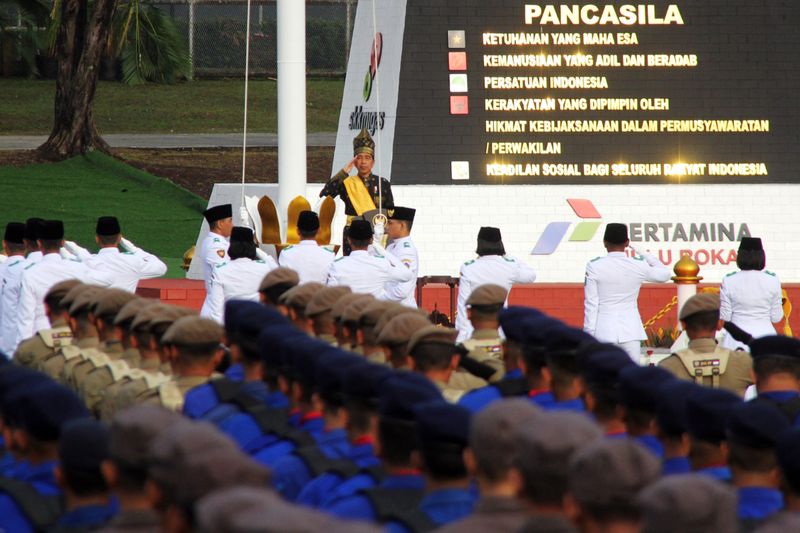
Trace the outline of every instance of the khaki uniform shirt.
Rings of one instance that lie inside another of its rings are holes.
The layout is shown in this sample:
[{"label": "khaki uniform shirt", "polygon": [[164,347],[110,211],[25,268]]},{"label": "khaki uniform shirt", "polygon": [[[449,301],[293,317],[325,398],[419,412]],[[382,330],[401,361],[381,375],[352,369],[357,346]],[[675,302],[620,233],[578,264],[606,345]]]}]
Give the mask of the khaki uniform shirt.
[{"label": "khaki uniform shirt", "polygon": [[70,345],[72,342],[72,332],[66,324],[66,320],[60,319],[53,323],[52,328],[39,331],[32,337],[20,343],[14,355],[14,361],[21,366],[37,369],[40,362],[54,355],[60,346]]},{"label": "khaki uniform shirt", "polygon": [[74,390],[79,393],[83,381],[89,373],[96,368],[100,367],[113,360],[120,360],[123,350],[121,343],[118,341],[107,343],[103,343],[95,349],[89,349],[82,352],[83,361],[79,361],[69,369],[69,364],[65,367],[65,371],[63,375],[64,382]]},{"label": "khaki uniform shirt", "polygon": [[40,363],[40,370],[55,380],[60,380],[66,365],[69,361],[74,361],[73,365],[80,361],[81,350],[99,346],[100,342],[97,337],[88,337],[75,341],[67,346],[62,346],[56,353],[56,354]]},{"label": "khaki uniform shirt", "polygon": [[101,398],[96,407],[97,412],[102,420],[107,422],[111,420],[116,413],[137,403],[137,399],[149,390],[156,388],[170,379],[169,375],[159,371],[161,364],[158,358],[142,360],[141,368],[131,369],[122,377],[101,391]]},{"label": "khaki uniform shirt", "polygon": [[[752,359],[747,352],[739,351],[731,351],[726,349],[728,356],[728,362],[724,373],[719,376],[719,387],[731,391],[743,398],[745,390],[752,384]],[[666,358],[659,363],[659,367],[669,371],[677,377],[686,380],[693,381],[694,379],[681,360],[681,354],[686,354],[689,350],[698,353],[713,353],[717,347],[716,339],[706,338],[690,340],[688,350],[682,350]],[[703,377],[703,386],[712,387],[712,376]]]},{"label": "khaki uniform shirt", "polygon": [[147,391],[139,397],[139,402],[156,404],[176,412],[182,411],[185,394],[190,390],[209,381],[213,377],[218,377],[217,376],[178,376],[162,384],[155,389],[151,389]]},{"label": "khaki uniform shirt", "polygon": [[461,344],[469,350],[469,356],[474,359],[482,363],[495,369],[495,374],[488,380],[492,383],[501,380],[505,375],[505,365],[503,359],[503,341],[496,329],[481,329],[475,331],[471,337]]},{"label": "khaki uniform shirt", "polygon": [[467,391],[454,388],[449,384],[437,381],[432,381],[440,390],[444,399],[450,403],[457,404],[457,403],[466,392]]}]

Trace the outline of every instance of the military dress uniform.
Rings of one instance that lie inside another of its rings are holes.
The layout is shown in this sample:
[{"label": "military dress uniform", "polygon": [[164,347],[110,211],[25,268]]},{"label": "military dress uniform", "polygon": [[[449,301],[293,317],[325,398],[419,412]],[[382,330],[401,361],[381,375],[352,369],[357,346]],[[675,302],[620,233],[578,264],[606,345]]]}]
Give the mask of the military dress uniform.
[{"label": "military dress uniform", "polygon": [[[723,278],[720,290],[720,317],[723,321],[732,322],[755,338],[775,334],[775,329],[773,325],[783,319],[782,296],[780,280],[775,274],[767,270],[761,271],[748,270],[731,273]],[[737,341],[726,332],[722,342],[722,346],[733,350],[738,349],[748,349],[745,345]]]},{"label": "military dress uniform", "polygon": [[458,294],[457,314],[455,324],[458,334],[458,341],[462,342],[471,336],[473,329],[467,316],[466,303],[473,290],[479,286],[487,284],[494,284],[500,286],[509,291],[514,284],[522,284],[533,283],[537,277],[534,270],[524,262],[511,256],[505,255],[500,235],[500,231],[496,228],[481,228],[479,235],[479,250],[483,240],[499,247],[497,251],[502,253],[482,255],[475,259],[465,262],[461,267]]},{"label": "military dress uniform", "polygon": [[17,324],[18,320],[17,308],[19,301],[22,274],[26,265],[25,258],[21,255],[15,255],[9,257],[2,265],[2,295],[0,299],[0,307],[3,311],[0,317],[0,352],[9,355],[14,353],[22,339],[17,338],[18,332]]},{"label": "military dress uniform", "polygon": [[215,267],[230,260],[227,254],[229,244],[228,239],[221,235],[211,232],[209,232],[201,243],[200,252],[199,256],[203,262],[205,288],[209,292],[214,269]]},{"label": "military dress uniform", "polygon": [[211,281],[210,290],[202,310],[201,315],[215,320],[221,323],[224,321],[224,312],[225,302],[236,299],[259,302],[259,286],[264,277],[278,265],[269,256],[267,261],[240,258],[217,265],[214,270]]},{"label": "military dress uniform", "polygon": [[281,251],[278,260],[279,265],[296,271],[300,279],[300,284],[311,282],[325,283],[329,269],[335,258],[334,250],[329,247],[318,245],[314,239],[301,240],[298,244],[288,246]]},{"label": "military dress uniform", "polygon": [[670,280],[671,272],[654,254],[642,253],[640,257],[629,257],[623,252],[610,252],[607,256],[594,259],[587,264],[585,277],[584,330],[602,342],[614,343],[626,350],[635,362],[639,362],[641,342],[647,338],[638,309],[638,297],[641,286],[644,282],[662,283]]},{"label": "military dress uniform", "polygon": [[415,296],[416,288],[416,281],[418,277],[419,267],[419,260],[417,250],[410,237],[404,237],[393,241],[387,246],[386,250],[389,255],[395,258],[412,272],[412,279],[404,282],[390,282],[386,284],[385,291],[385,299],[392,301],[396,301],[408,307],[416,308],[417,304]]},{"label": "military dress uniform", "polygon": [[54,355],[61,346],[66,346],[72,344],[73,335],[65,319],[58,319],[52,323],[52,327],[47,329],[38,331],[34,336],[20,343],[14,355],[14,360],[18,364],[32,368],[37,368],[40,362],[45,360]]},{"label": "military dress uniform", "polygon": [[136,291],[139,280],[160,277],[167,273],[167,265],[156,256],[134,247],[135,248],[122,252],[117,248],[103,248],[86,261],[86,265],[93,270],[110,273],[113,277],[112,287],[122,289],[132,293]]}]

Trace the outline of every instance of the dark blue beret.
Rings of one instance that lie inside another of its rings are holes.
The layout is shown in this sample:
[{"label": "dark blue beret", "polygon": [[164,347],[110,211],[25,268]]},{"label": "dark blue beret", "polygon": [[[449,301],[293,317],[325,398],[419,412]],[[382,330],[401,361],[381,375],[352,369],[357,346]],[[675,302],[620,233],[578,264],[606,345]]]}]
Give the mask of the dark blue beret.
[{"label": "dark blue beret", "polygon": [[414,411],[417,424],[417,434],[423,446],[431,444],[456,444],[467,447],[469,435],[470,413],[467,409],[457,405],[451,404],[443,400],[438,400],[432,402],[422,403],[415,406]]},{"label": "dark blue beret", "polygon": [[689,381],[677,379],[662,383],[658,388],[658,403],[656,409],[656,420],[663,433],[669,436],[680,436],[688,431],[687,424],[686,406],[688,397],[699,385]]},{"label": "dark blue beret", "polygon": [[779,435],[790,427],[790,423],[787,417],[775,406],[763,400],[756,400],[737,405],[732,409],[727,422],[727,432],[728,440],[742,444],[753,448],[762,449],[774,448]]},{"label": "dark blue beret", "polygon": [[609,344],[598,344],[592,350],[591,355],[585,360],[583,374],[585,382],[590,385],[607,386],[616,386],[619,379],[619,374],[623,369],[637,366],[626,352],[617,346]]},{"label": "dark blue beret", "polygon": [[101,463],[109,457],[109,430],[105,425],[91,418],[84,418],[71,421],[64,424],[59,441],[59,461],[64,468],[94,471],[99,471]]},{"label": "dark blue beret", "polygon": [[4,413],[8,412],[6,405],[7,398],[16,390],[28,388],[39,382],[53,382],[50,378],[44,374],[25,367],[9,364],[0,368],[0,413]]},{"label": "dark blue beret", "polygon": [[749,344],[751,356],[755,359],[762,357],[780,357],[800,359],[800,339],[779,335],[771,335],[755,339]]},{"label": "dark blue beret", "polygon": [[255,302],[243,300],[233,299],[225,302],[224,307],[224,327],[226,336],[229,342],[234,342],[238,331],[240,313],[243,313],[246,308]]},{"label": "dark blue beret", "polygon": [[533,308],[517,306],[510,306],[501,310],[498,315],[498,320],[507,339],[517,342],[523,342],[526,327],[525,326],[526,321],[537,318],[548,318],[540,311]]},{"label": "dark blue beret", "polygon": [[263,328],[268,325],[278,324],[289,325],[287,319],[275,309],[256,302],[246,302],[250,305],[239,309],[237,320],[238,324],[238,334],[244,338],[256,339]]},{"label": "dark blue beret", "polygon": [[776,445],[776,453],[781,471],[788,482],[793,492],[797,492],[800,485],[800,453],[797,452],[800,450],[800,428],[791,428],[779,436]]},{"label": "dark blue beret", "polygon": [[379,412],[382,417],[411,421],[415,421],[414,406],[423,403],[442,399],[442,395],[438,388],[428,379],[420,374],[411,372],[401,371],[395,373],[383,382],[380,389],[379,406]]},{"label": "dark blue beret", "polygon": [[344,381],[343,390],[345,395],[351,398],[367,402],[373,402],[378,399],[383,382],[394,375],[394,371],[386,366],[370,363],[362,359],[365,363],[350,367]]},{"label": "dark blue beret", "polygon": [[259,347],[262,361],[267,368],[277,370],[284,367],[283,351],[289,349],[296,340],[309,337],[305,333],[290,325],[280,324],[273,324],[265,327],[260,331],[258,339]]},{"label": "dark blue beret", "polygon": [[316,366],[315,385],[318,392],[323,395],[341,395],[345,378],[351,367],[360,363],[363,359],[338,349],[334,349],[326,353],[318,358]]},{"label": "dark blue beret", "polygon": [[741,398],[731,392],[721,389],[715,389],[703,387],[698,387],[688,396],[686,408],[687,424],[688,433],[699,440],[714,443],[718,443],[726,440],[727,436],[726,430],[728,417],[735,406],[742,403]]},{"label": "dark blue beret", "polygon": [[664,383],[676,379],[673,374],[661,368],[649,366],[642,367],[635,365],[624,368],[619,372],[620,396],[620,402],[627,407],[655,414],[659,398],[658,387]]},{"label": "dark blue beret", "polygon": [[299,380],[308,386],[313,387],[316,382],[316,368],[321,357],[330,352],[337,349],[330,345],[313,338],[309,337],[299,339],[290,347],[282,351],[283,357],[289,359],[288,363],[291,365],[293,377]]},{"label": "dark blue beret", "polygon": [[580,329],[571,327],[564,324],[559,324],[556,327],[547,329],[547,336],[544,340],[544,344],[548,351],[552,352],[563,351],[574,351],[585,345],[596,342],[595,338]]},{"label": "dark blue beret", "polygon": [[32,436],[42,441],[52,442],[58,440],[60,435],[62,426],[69,421],[90,416],[88,411],[78,396],[66,387],[51,381],[39,381],[31,386],[19,387],[9,394],[6,403],[8,410],[5,416],[6,422],[13,427],[23,429]]}]

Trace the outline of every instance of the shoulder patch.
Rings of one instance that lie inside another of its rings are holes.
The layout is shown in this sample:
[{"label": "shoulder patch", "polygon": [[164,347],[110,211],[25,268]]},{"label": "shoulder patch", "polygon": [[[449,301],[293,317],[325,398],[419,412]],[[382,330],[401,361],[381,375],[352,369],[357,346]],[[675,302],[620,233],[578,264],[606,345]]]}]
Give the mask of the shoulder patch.
[{"label": "shoulder patch", "polygon": [[25,269],[23,270],[28,270],[36,265],[38,263],[32,263],[23,268]]},{"label": "shoulder patch", "polygon": [[287,246],[282,250],[285,251],[291,249],[295,246],[293,245],[289,245]]},{"label": "shoulder patch", "polygon": [[375,257],[381,259],[385,259],[385,256],[379,254],[375,254],[374,258]]},{"label": "shoulder patch", "polygon": [[222,241],[218,238],[214,238],[212,242],[220,242]]},{"label": "shoulder patch", "polygon": [[20,263],[22,261],[20,260],[16,260],[16,261],[8,265],[10,267],[14,266]]},{"label": "shoulder patch", "polygon": [[255,263],[265,264],[264,260],[258,259],[256,261],[255,259]]},{"label": "shoulder patch", "polygon": [[733,271],[735,272],[731,272],[725,275],[727,276],[724,277],[729,277],[734,275],[740,272],[738,271]]},{"label": "shoulder patch", "polygon": [[224,258],[225,256],[226,251],[222,249],[218,249],[216,252],[217,254],[220,258]]},{"label": "shoulder patch", "polygon": [[336,251],[333,246],[329,245],[328,245],[321,246],[322,249],[334,254],[336,253]]},{"label": "shoulder patch", "polygon": [[599,256],[594,258],[589,261],[590,263],[593,262],[600,260],[602,257],[603,256]]},{"label": "shoulder patch", "polygon": [[777,277],[775,273],[768,270],[764,270],[764,273],[771,276],[776,277]]},{"label": "shoulder patch", "polygon": [[345,259],[344,255],[343,257],[338,258],[334,260],[334,262],[338,262],[344,259]]},{"label": "shoulder patch", "polygon": [[411,248],[411,243],[407,241],[405,243],[404,241],[403,247],[406,248]]},{"label": "shoulder patch", "polygon": [[512,258],[509,257],[504,255],[503,258],[506,262],[515,263],[516,263],[516,259]]},{"label": "shoulder patch", "polygon": [[630,258],[639,261],[644,261],[644,258],[642,257],[637,256],[633,256]]},{"label": "shoulder patch", "polygon": [[473,264],[477,260],[473,259],[468,261],[467,261],[462,265],[467,266]]},{"label": "shoulder patch", "polygon": [[184,398],[176,382],[170,381],[159,386],[158,391],[159,397],[162,404],[165,408],[175,411],[180,411],[183,406]]},{"label": "shoulder patch", "polygon": [[218,269],[227,265],[228,265],[228,262],[223,262],[214,266],[215,269]]},{"label": "shoulder patch", "polygon": [[125,255],[134,255],[134,253],[129,251],[123,251],[122,254]]}]

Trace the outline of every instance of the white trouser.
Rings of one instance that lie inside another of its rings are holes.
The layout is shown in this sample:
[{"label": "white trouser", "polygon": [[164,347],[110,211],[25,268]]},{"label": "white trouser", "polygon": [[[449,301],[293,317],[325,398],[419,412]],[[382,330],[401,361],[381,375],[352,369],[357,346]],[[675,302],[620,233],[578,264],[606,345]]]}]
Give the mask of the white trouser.
[{"label": "white trouser", "polygon": [[641,341],[636,340],[615,344],[627,352],[631,358],[637,365],[641,365]]}]

